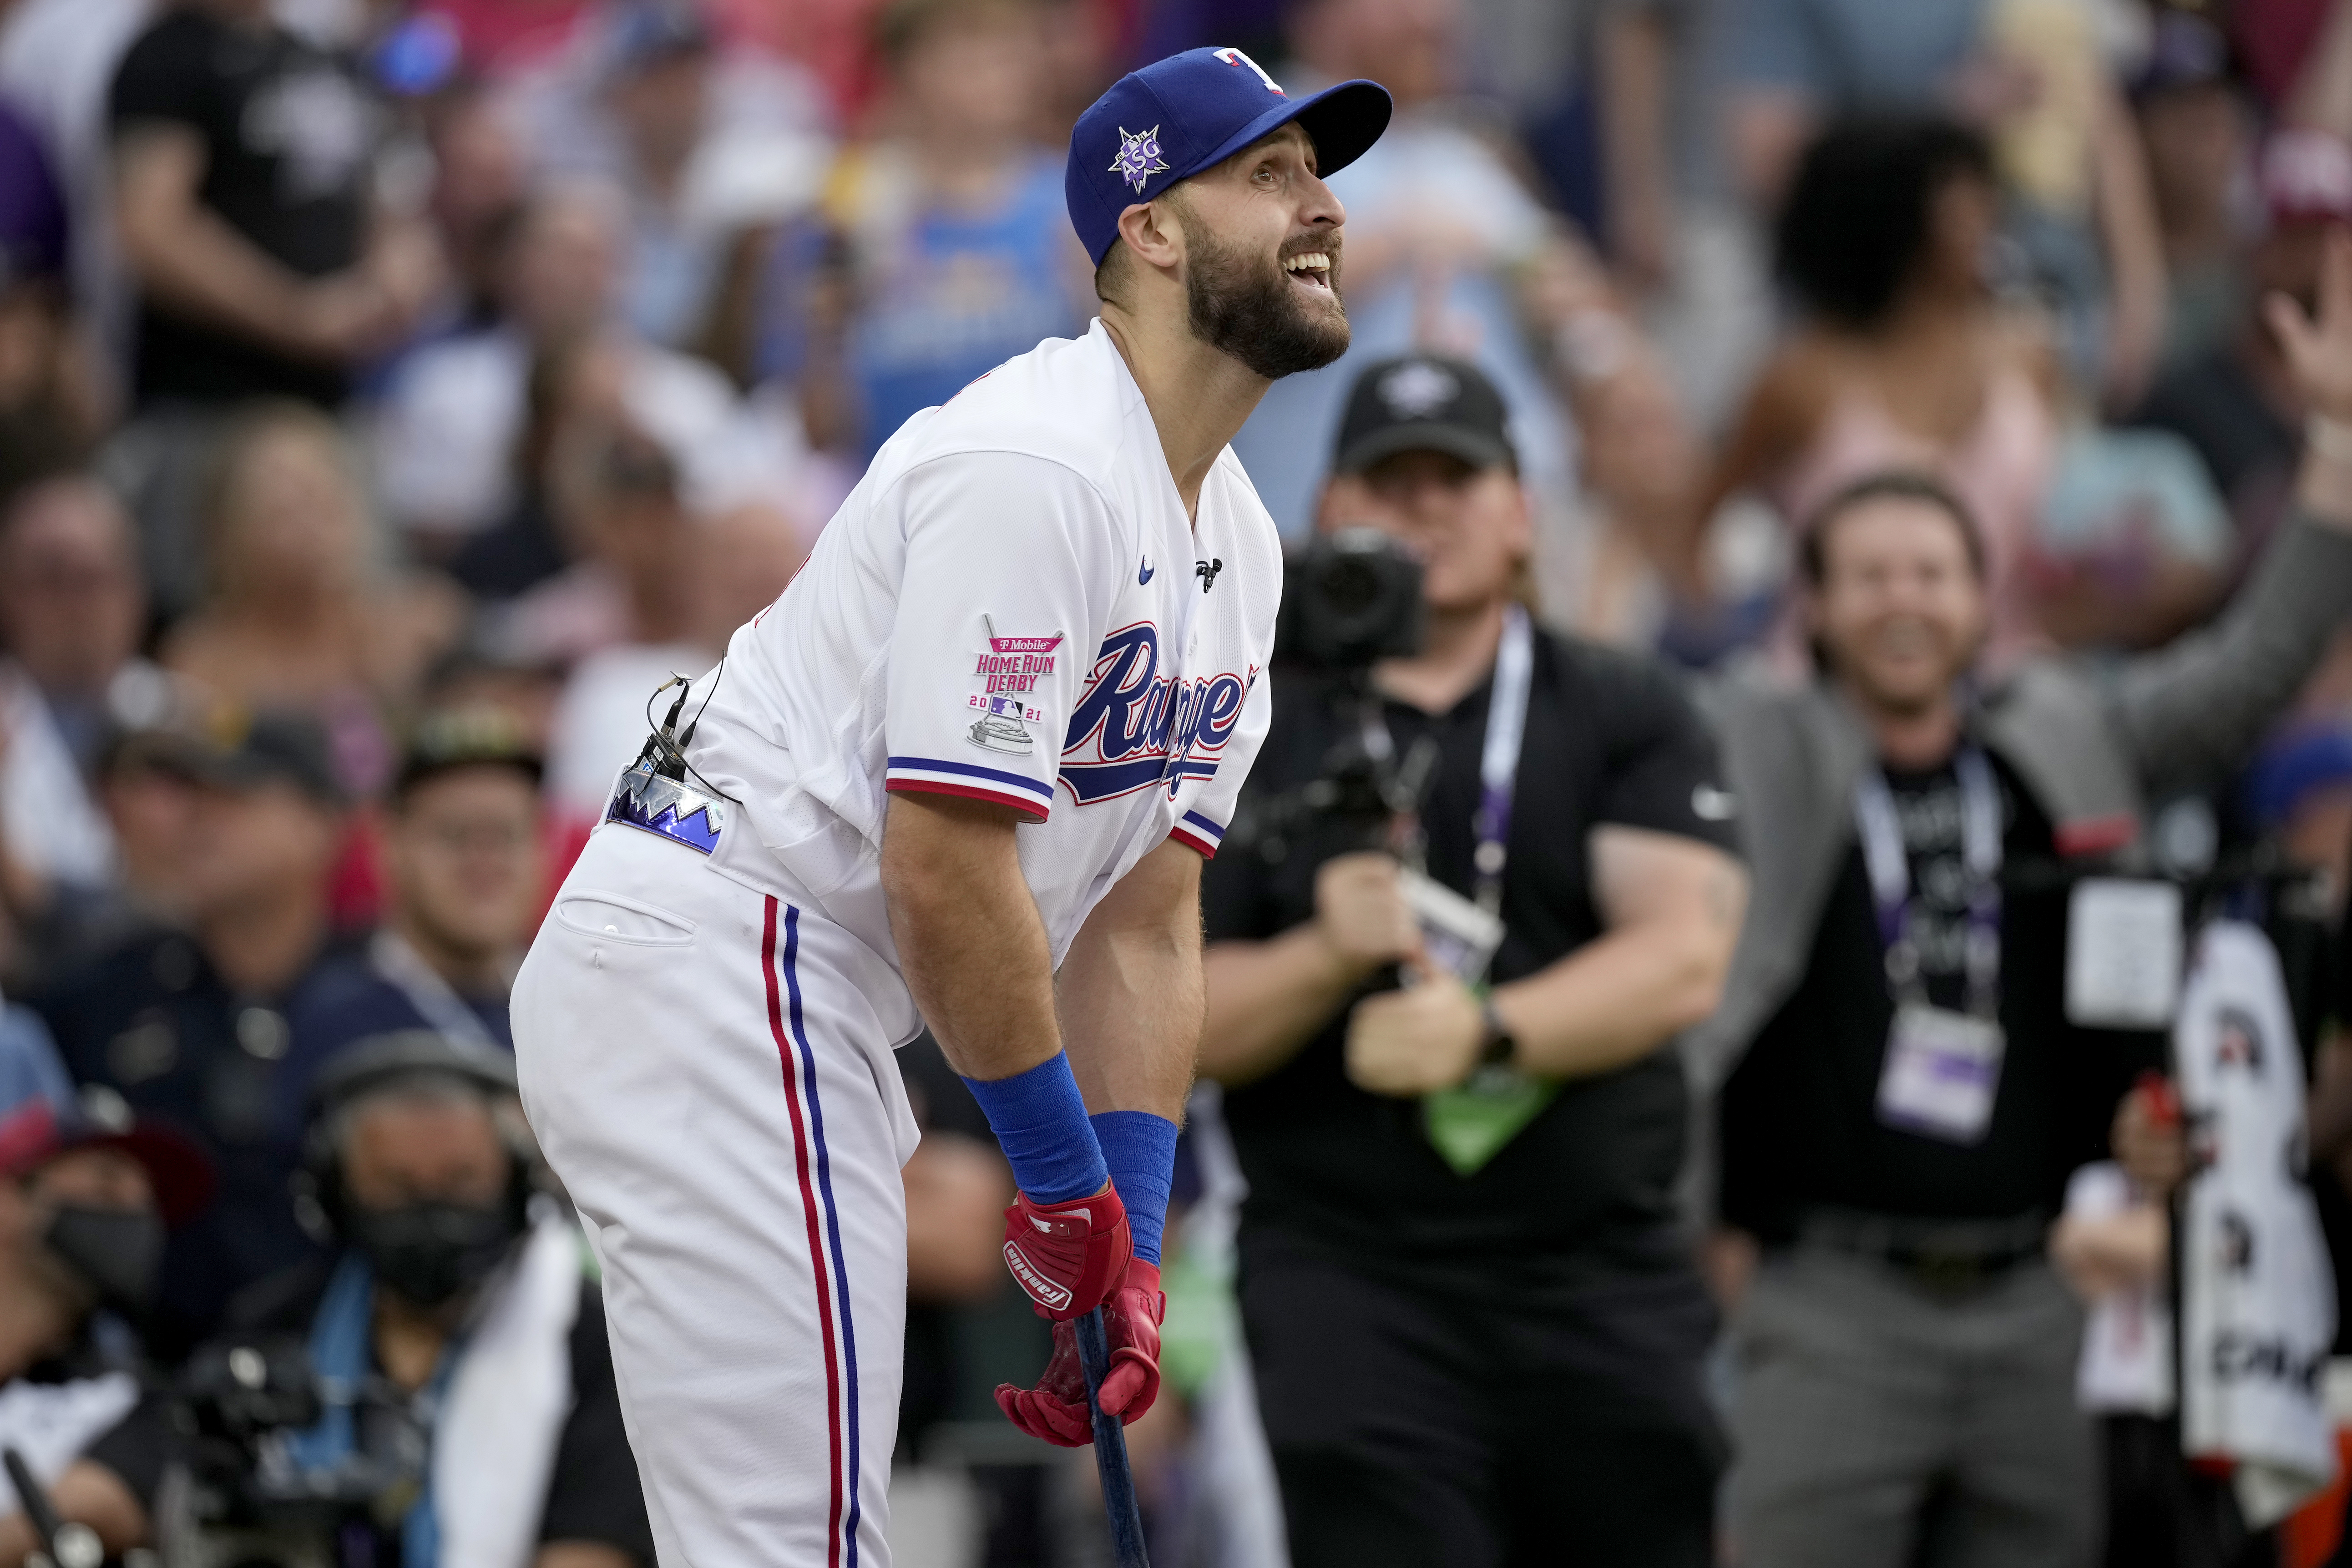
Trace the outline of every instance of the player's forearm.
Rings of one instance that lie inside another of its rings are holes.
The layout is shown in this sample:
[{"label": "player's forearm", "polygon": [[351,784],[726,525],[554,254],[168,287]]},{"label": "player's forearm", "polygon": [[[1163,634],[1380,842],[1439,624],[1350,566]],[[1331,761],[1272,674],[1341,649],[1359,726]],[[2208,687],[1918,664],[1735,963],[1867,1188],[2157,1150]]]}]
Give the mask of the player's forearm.
[{"label": "player's forearm", "polygon": [[1696,921],[1652,921],[1612,931],[1538,973],[1495,989],[1494,1005],[1517,1044],[1514,1064],[1540,1077],[1572,1078],[1612,1071],[1649,1055],[1672,1036],[1708,1016],[1719,999],[1733,944],[1721,931]]},{"label": "player's forearm", "polygon": [[1285,1065],[1330,1021],[1365,977],[1326,940],[1317,923],[1308,921],[1269,940],[1213,943],[1204,955],[1207,1015],[1199,1054],[1200,1073],[1229,1088],[1257,1080]]},{"label": "player's forearm", "polygon": [[965,1078],[987,1080],[1009,1078],[1045,1062],[1060,1051],[1049,947],[1036,907],[1019,868],[1013,815],[1003,807],[948,795],[898,794],[890,798],[881,859],[881,875],[890,927],[909,990],[950,1064]]},{"label": "player's forearm", "polygon": [[1140,1110],[1178,1122],[1192,1085],[1204,1016],[1197,854],[1171,844],[1145,858],[1092,912],[1066,954],[1057,983],[1061,1030],[1089,1111]]}]

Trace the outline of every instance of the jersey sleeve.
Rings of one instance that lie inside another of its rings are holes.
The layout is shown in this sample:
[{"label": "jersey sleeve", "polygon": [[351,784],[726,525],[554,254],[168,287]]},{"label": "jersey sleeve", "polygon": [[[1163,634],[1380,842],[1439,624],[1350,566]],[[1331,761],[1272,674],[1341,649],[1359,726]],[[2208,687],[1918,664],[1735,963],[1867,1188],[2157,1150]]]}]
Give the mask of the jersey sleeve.
[{"label": "jersey sleeve", "polygon": [[1079,665],[1110,602],[1121,561],[1118,522],[1097,491],[1072,470],[1045,459],[1007,452],[946,457],[923,465],[903,481],[904,573],[889,652],[886,727],[887,791],[942,793],[997,802],[1042,823],[1050,815],[1066,732],[1086,670]]},{"label": "jersey sleeve", "polygon": [[1185,805],[1171,832],[1171,837],[1213,859],[1234,813],[1238,796],[1271,725],[1271,684],[1261,668],[1249,671],[1241,711],[1230,733],[1215,754],[1215,768],[1195,797]]}]

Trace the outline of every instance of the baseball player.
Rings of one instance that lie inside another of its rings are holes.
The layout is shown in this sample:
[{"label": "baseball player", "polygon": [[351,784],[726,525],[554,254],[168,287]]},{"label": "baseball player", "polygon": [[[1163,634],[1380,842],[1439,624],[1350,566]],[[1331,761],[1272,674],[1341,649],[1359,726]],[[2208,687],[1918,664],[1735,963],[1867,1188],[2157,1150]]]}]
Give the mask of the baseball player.
[{"label": "baseball player", "polygon": [[557,899],[514,989],[514,1022],[525,1107],[601,1258],[619,1388],[663,1561],[672,1564],[886,1564],[887,1476],[898,1403],[906,1266],[902,1164],[918,1136],[891,1054],[927,1023],[990,1117],[1019,1185],[1003,1250],[1016,1282],[1056,1325],[1054,1354],[1036,1387],[998,1391],[1009,1417],[1034,1435],[1075,1447],[1090,1436],[1069,1321],[1103,1304],[1114,1360],[1102,1404],[1131,1421],[1157,1394],[1160,1243],[1177,1131],[1203,1013],[1197,888],[1269,719],[1265,681],[1282,574],[1276,531],[1227,444],[1274,378],[1335,360],[1349,342],[1338,286],[1342,209],[1319,177],[1360,155],[1387,125],[1389,95],[1366,81],[1294,100],[1240,50],[1197,48],[1122,79],[1077,121],[1066,175],[1069,216],[1096,265],[1101,315],[1083,339],[1048,341],[912,419],[882,448],[790,589],[733,638],[722,665],[675,696]]}]

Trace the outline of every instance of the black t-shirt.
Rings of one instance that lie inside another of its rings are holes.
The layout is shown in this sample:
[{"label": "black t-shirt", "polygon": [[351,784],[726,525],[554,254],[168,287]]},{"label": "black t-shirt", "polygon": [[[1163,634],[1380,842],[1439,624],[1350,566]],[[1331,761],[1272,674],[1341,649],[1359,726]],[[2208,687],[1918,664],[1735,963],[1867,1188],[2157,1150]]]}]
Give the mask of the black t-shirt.
[{"label": "black t-shirt", "polygon": [[[2081,1163],[2105,1157],[2112,1113],[2137,1073],[2165,1061],[2160,1034],[2083,1028],[2065,1020],[2063,994],[2069,888],[2054,856],[2050,819],[2005,764],[1993,758],[2004,811],[2000,1018],[2006,1038],[1990,1122],[1980,1142],[1966,1145],[1882,1123],[1877,1100],[1894,1008],[1864,859],[1858,844],[1850,850],[1821,919],[1803,980],[1759,1035],[1726,1087],[1721,1102],[1721,1211],[1726,1221],[1774,1242],[1789,1240],[1807,1207],[1832,1207],[1911,1217],[1992,1219],[2060,1208],[2068,1174]],[[1968,881],[1961,860],[1960,787],[1949,765],[1924,774],[1888,773],[1909,861],[1923,974],[1931,1002],[1946,1008],[1964,1008]]]},{"label": "black t-shirt", "polygon": [[[273,26],[237,26],[185,5],[165,10],[129,48],[112,82],[109,114],[117,136],[159,122],[186,128],[204,144],[205,166],[197,195],[202,205],[261,251],[298,274],[316,279],[351,267],[362,256],[375,158],[387,124],[383,110],[350,63]],[[332,405],[346,393],[346,374],[335,366],[289,359],[165,307],[142,301],[138,328],[134,391],[142,405],[173,400],[218,404],[260,395],[284,395]]]},{"label": "black t-shirt", "polygon": [[[656,1559],[639,1474],[623,1422],[600,1289],[593,1281],[583,1279],[579,1309],[568,1338],[572,1405],[559,1437],[537,1535],[539,1542],[583,1542],[613,1546],[649,1568]],[[307,1335],[332,1273],[328,1263],[312,1262],[258,1284],[241,1295],[228,1314],[231,1327],[251,1332]],[[401,1527],[396,1523],[373,1529],[371,1557],[378,1568],[400,1568]]]},{"label": "black t-shirt", "polygon": [[[1672,1215],[1670,1191],[1685,1150],[1685,1096],[1680,1064],[1665,1050],[1611,1073],[1570,1081],[1486,1165],[1460,1176],[1429,1143],[1420,1102],[1372,1095],[1344,1075],[1345,1008],[1281,1069],[1224,1096],[1224,1113],[1250,1187],[1244,1225],[1278,1226],[1331,1247],[1366,1265],[1457,1263],[1473,1276],[1580,1268],[1580,1250],[1620,1244],[1646,1258],[1650,1233]],[[1655,662],[1576,642],[1538,636],[1510,829],[1502,914],[1507,931],[1490,972],[1498,984],[1529,975],[1579,949],[1603,930],[1592,900],[1587,836],[1604,823],[1680,835],[1732,850],[1737,843],[1712,738],[1673,675]],[[1344,825],[1311,823],[1288,835],[1289,852],[1274,864],[1248,842],[1245,822],[1269,801],[1318,777],[1346,721],[1338,688],[1279,669],[1274,674],[1274,724],[1248,782],[1234,832],[1204,876],[1203,904],[1210,940],[1269,938],[1313,918],[1316,868],[1362,845]],[[1490,692],[1484,683],[1448,713],[1433,716],[1395,701],[1382,705],[1400,755],[1424,734],[1437,741],[1440,759],[1422,809],[1431,876],[1466,895],[1472,889],[1479,767]]]}]

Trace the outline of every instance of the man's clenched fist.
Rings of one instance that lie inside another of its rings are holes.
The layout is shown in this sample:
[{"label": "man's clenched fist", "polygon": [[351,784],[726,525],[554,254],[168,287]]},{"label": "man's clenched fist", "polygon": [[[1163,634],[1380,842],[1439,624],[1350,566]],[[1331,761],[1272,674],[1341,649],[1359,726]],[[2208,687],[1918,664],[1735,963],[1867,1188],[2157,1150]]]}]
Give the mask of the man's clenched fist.
[{"label": "man's clenched fist", "polygon": [[1372,995],[1358,1003],[1349,1017],[1345,1044],[1346,1074],[1356,1086],[1376,1094],[1410,1098],[1456,1086],[1476,1067],[1485,1032],[1477,998],[1453,975],[1422,968],[1408,989]]},{"label": "man's clenched fist", "polygon": [[[1166,1306],[1157,1266],[1137,1258],[1129,1263],[1122,1281],[1103,1306],[1109,1363],[1098,1396],[1104,1412],[1129,1425],[1152,1406],[1160,1385],[1160,1331]],[[1055,1323],[1053,1353],[1038,1384],[1029,1390],[1001,1384],[995,1397],[1009,1419],[1024,1432],[1061,1447],[1082,1447],[1093,1441],[1082,1367],[1072,1321]]]},{"label": "man's clenched fist", "polygon": [[1052,1205],[1039,1205],[1023,1193],[1007,1210],[1003,1256],[1011,1274],[1042,1316],[1061,1322],[1076,1318],[1102,1303],[1127,1271],[1133,1252],[1126,1209],[1113,1186],[1107,1184],[1101,1191],[1089,1196]]}]

